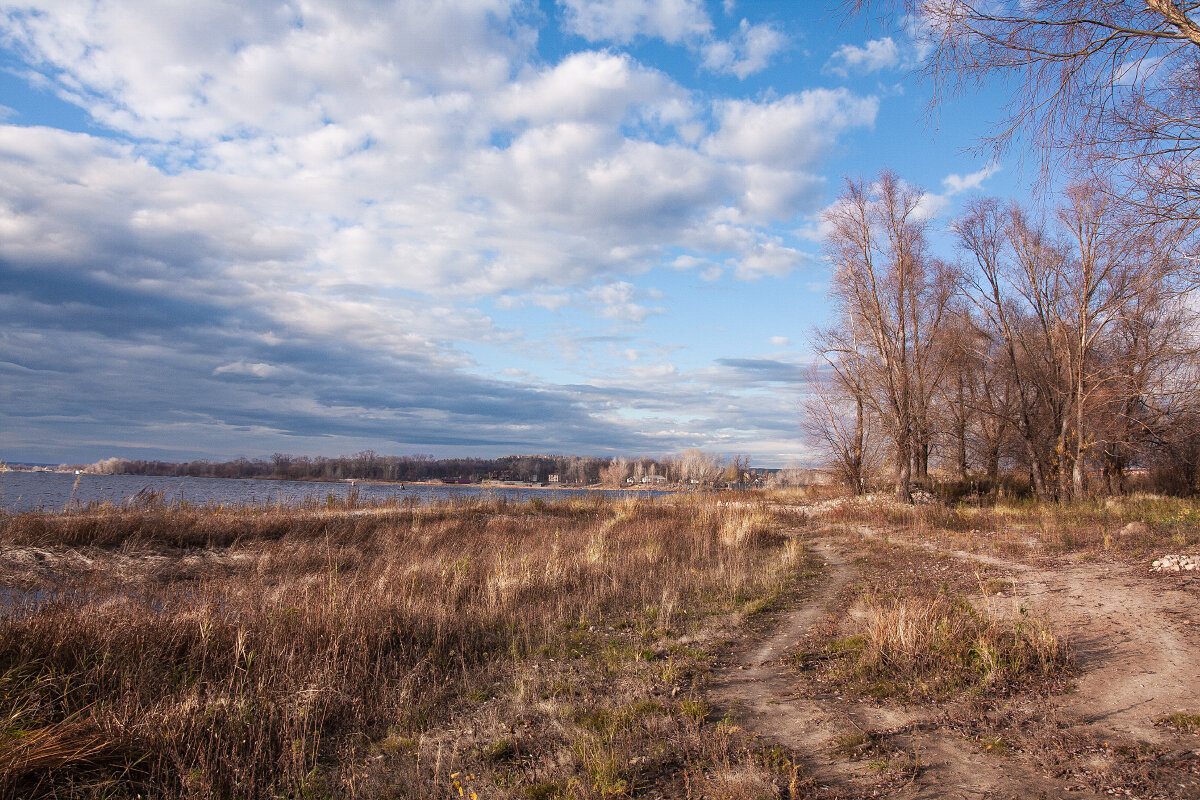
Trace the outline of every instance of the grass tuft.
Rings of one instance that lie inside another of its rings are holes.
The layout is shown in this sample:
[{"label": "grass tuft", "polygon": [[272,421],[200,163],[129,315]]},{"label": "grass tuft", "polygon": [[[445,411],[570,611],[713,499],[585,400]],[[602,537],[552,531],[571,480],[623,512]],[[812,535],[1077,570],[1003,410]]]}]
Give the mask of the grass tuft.
[{"label": "grass tuft", "polygon": [[1055,676],[1065,671],[1069,662],[1066,644],[1040,619],[1024,611],[1011,618],[978,610],[965,598],[940,593],[896,598],[868,597],[852,635],[831,641],[816,658],[834,665],[830,675],[849,690],[882,698],[916,699],[945,697],[968,690],[984,693],[1010,689],[1030,679]]}]

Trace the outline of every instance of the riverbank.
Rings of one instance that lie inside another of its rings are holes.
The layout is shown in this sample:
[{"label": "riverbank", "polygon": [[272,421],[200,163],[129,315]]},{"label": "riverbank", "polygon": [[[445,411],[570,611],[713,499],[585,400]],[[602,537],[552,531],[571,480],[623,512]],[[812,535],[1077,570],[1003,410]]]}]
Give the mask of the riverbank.
[{"label": "riverbank", "polygon": [[792,586],[803,556],[764,515],[703,501],[667,504],[591,496],[568,501],[516,504],[500,501],[368,509],[192,511],[173,509],[0,517],[0,582],[17,589],[0,615],[1,716],[0,797],[385,796],[423,798],[473,792],[479,797],[608,797],[658,785],[673,797],[706,774],[712,757],[762,770],[762,757],[744,750],[742,737],[706,724],[703,678],[711,649],[738,616],[761,608]]},{"label": "riverbank", "polygon": [[887,498],[829,498],[766,492],[738,496],[613,497],[601,494],[522,502],[478,496],[447,504],[330,502],[318,508],[105,508],[90,513],[0,515],[0,798],[184,797],[611,798],[842,798],[943,796],[948,786],[973,796],[1133,796],[1189,799],[1200,795],[1200,581],[1195,572],[1160,570],[1166,554],[1195,557],[1200,546],[1200,502],[1138,496],[1062,507],[1030,503],[901,506]]}]

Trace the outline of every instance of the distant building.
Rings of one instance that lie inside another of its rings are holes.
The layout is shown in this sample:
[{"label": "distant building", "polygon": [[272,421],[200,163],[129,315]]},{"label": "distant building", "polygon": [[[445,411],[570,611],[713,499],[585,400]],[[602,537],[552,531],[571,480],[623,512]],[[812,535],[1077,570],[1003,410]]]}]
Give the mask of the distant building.
[{"label": "distant building", "polygon": [[641,480],[641,484],[658,484],[667,483],[667,477],[659,475],[646,475]]}]

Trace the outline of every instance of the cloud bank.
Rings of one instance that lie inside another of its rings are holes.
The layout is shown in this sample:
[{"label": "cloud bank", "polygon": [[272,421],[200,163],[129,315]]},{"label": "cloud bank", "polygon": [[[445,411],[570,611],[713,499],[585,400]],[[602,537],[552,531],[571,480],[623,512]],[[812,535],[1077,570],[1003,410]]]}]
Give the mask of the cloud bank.
[{"label": "cloud bank", "polygon": [[[714,386],[800,380],[781,365],[727,361],[696,371],[618,357],[585,382],[561,382],[478,360],[475,348],[535,349],[520,325],[497,321],[499,311],[524,308],[579,316],[564,327],[631,337],[667,305],[636,280],[665,267],[703,279],[760,280],[802,270],[811,258],[787,231],[826,200],[820,165],[843,136],[873,126],[880,100],[842,87],[731,97],[697,90],[659,66],[643,63],[618,47],[651,38],[683,50],[700,69],[744,79],[766,69],[788,43],[778,27],[744,21],[723,38],[701,2],[562,0],[557,22],[516,1],[239,3],[207,1],[173,6],[131,0],[6,4],[0,20],[0,42],[27,81],[86,111],[93,125],[80,132],[29,124],[19,111],[0,115],[0,373],[5,381],[0,442],[8,451],[77,459],[116,454],[181,456],[441,448],[445,451],[661,452],[692,446],[766,448],[737,416],[795,416],[778,398],[717,399]],[[547,60],[538,39],[547,23],[584,39],[585,46]]]}]

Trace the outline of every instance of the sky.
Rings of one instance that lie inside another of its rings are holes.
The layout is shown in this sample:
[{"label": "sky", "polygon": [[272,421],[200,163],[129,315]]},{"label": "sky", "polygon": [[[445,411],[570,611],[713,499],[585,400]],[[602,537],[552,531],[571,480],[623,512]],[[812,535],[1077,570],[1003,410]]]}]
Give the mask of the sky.
[{"label": "sky", "polygon": [[845,19],[835,3],[674,0],[308,0],[159,2],[95,0],[0,3],[0,461],[40,463],[85,462],[111,457],[175,460],[355,453],[499,456],[504,454],[667,455],[691,448],[749,456],[757,467],[811,463],[800,428],[800,406],[813,357],[807,337],[829,314],[820,220],[846,178],[869,178],[886,167],[925,190],[934,243],[952,258],[946,226],[972,194],[1019,194],[1021,169],[975,147],[1003,110],[987,89],[929,107],[931,88],[917,76],[924,50],[911,33],[880,20]]}]

